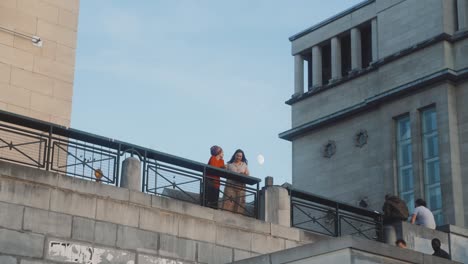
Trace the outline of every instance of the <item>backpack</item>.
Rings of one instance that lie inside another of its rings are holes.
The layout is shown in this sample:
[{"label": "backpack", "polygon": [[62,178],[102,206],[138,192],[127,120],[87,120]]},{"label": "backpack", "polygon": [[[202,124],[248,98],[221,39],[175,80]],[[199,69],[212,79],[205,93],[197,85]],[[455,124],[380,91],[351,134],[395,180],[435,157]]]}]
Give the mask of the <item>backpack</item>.
[{"label": "backpack", "polygon": [[408,219],[409,215],[409,211],[407,206],[405,202],[399,198],[395,196],[390,196],[392,197],[388,197],[384,204],[383,210],[384,214],[384,218],[388,218],[397,219],[404,221]]}]

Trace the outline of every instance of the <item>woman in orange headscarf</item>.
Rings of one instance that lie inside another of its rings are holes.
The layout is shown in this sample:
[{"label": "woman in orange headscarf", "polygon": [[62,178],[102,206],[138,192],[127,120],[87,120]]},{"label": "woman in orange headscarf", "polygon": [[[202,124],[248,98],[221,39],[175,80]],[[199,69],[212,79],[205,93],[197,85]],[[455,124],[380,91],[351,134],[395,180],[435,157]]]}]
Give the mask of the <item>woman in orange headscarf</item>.
[{"label": "woman in orange headscarf", "polygon": [[[218,208],[219,196],[220,180],[220,176],[212,175],[206,175],[206,181],[204,187],[204,204],[209,207],[217,209]],[[224,153],[221,147],[215,145],[210,148],[211,157],[208,162],[208,165],[219,168],[225,168],[223,157],[224,157]]]}]

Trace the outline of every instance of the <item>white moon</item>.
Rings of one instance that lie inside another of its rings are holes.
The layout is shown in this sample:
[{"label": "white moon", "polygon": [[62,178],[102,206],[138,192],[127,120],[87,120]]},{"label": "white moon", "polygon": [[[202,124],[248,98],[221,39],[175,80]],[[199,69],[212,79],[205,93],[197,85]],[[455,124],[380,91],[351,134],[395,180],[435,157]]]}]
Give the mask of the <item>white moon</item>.
[{"label": "white moon", "polygon": [[264,156],[261,154],[260,153],[257,157],[257,162],[260,164],[258,165],[263,165],[265,161]]}]

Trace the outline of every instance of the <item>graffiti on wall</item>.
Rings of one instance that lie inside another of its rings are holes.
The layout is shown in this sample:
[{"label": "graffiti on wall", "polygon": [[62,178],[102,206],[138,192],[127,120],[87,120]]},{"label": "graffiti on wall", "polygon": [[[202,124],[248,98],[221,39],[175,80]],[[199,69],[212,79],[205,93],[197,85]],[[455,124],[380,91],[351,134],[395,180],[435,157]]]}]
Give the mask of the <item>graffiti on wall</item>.
[{"label": "graffiti on wall", "polygon": [[168,259],[159,257],[143,255],[140,255],[139,258],[139,263],[148,264],[185,264],[185,263],[181,261]]},{"label": "graffiti on wall", "polygon": [[50,241],[49,243],[48,258],[52,260],[60,261],[64,262],[86,264],[104,264],[111,263],[134,264],[134,260],[135,258],[134,254],[119,250],[100,248],[82,244],[59,241]]},{"label": "graffiti on wall", "polygon": [[[69,263],[88,264],[135,264],[136,257],[135,253],[122,250],[108,248],[104,248],[87,244],[65,241],[54,240],[49,241],[49,246],[46,258],[50,260]],[[177,260],[168,259],[158,256],[143,255],[139,253],[138,260],[138,264],[186,264],[185,262]]]}]

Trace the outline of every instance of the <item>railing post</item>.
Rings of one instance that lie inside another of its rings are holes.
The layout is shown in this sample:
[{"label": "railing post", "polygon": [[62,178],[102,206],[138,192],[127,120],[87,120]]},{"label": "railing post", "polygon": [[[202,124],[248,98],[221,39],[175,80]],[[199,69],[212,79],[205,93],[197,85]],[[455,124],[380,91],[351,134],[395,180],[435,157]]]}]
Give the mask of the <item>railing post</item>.
[{"label": "railing post", "polygon": [[142,184],[141,187],[141,191],[144,192],[146,191],[145,188],[147,173],[146,169],[147,159],[147,152],[145,149],[144,153],[143,162]]},{"label": "railing post", "polygon": [[255,216],[253,216],[257,219],[259,219],[260,215],[260,208],[259,204],[260,194],[259,183],[257,183],[256,186],[257,186],[256,191],[256,195],[255,208],[256,206],[255,212]]},{"label": "railing post", "polygon": [[289,227],[291,226],[291,206],[289,193],[287,189],[280,186],[273,186],[273,177],[270,176],[265,178],[265,186],[263,190],[262,200],[261,219],[267,222]]},{"label": "railing post", "polygon": [[335,236],[337,237],[341,236],[341,228],[340,221],[341,221],[339,213],[339,206],[340,205],[336,204],[335,211]]},{"label": "railing post", "polygon": [[206,166],[204,166],[203,169],[202,183],[200,187],[201,187],[200,193],[202,194],[201,196],[201,200],[200,202],[201,206],[206,206],[205,202],[206,190],[205,186],[206,184]]},{"label": "railing post", "polygon": [[52,138],[53,128],[51,125],[49,128],[48,140],[47,149],[47,158],[46,167],[46,171],[49,171],[50,169],[51,158]]},{"label": "railing post", "polygon": [[378,231],[379,233],[377,238],[379,240],[377,241],[384,242],[384,234],[383,223],[383,219],[382,215],[379,215],[378,218]]},{"label": "railing post", "polygon": [[288,190],[290,206],[290,223],[291,227],[295,227],[294,224],[295,226],[294,219],[294,213],[293,196],[293,190]]},{"label": "railing post", "polygon": [[122,165],[122,175],[121,184],[120,186],[124,188],[128,188],[129,190],[138,191],[140,190],[141,182],[141,165],[140,160],[136,159],[138,158],[128,157],[130,158],[125,159]]}]

